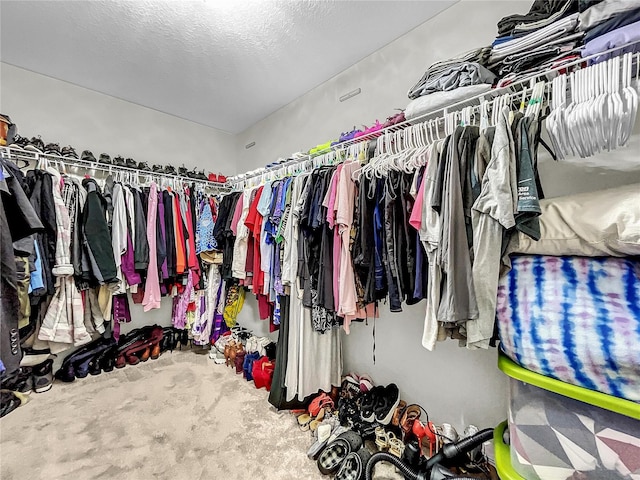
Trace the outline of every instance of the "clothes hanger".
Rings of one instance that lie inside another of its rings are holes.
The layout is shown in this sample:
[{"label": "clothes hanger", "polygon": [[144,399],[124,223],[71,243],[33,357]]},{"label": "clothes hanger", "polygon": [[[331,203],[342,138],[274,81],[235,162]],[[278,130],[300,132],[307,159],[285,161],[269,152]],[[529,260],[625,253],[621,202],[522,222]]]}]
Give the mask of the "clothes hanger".
[{"label": "clothes hanger", "polygon": [[561,105],[559,86],[561,80],[560,75],[552,80],[551,89],[551,110],[546,120],[546,127],[551,143],[558,158],[564,158],[564,154],[562,150],[559,131],[560,103]]},{"label": "clothes hanger", "polygon": [[[623,77],[625,84],[624,90],[625,100],[625,109],[629,111],[629,113],[626,118],[625,128],[621,138],[621,146],[626,145],[632,134],[638,110],[638,94],[635,88],[631,87],[632,79],[633,53],[628,53],[625,55],[626,63],[626,68]],[[640,68],[640,62],[636,62],[637,68]]]}]

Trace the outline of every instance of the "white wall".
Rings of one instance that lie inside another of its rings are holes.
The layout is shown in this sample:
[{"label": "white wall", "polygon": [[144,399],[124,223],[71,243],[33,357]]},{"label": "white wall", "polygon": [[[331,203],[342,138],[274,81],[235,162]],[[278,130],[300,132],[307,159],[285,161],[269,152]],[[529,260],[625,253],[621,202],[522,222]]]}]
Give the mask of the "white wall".
[{"label": "white wall", "polygon": [[107,153],[112,157],[119,155],[150,163],[181,165],[230,174],[236,171],[235,154],[235,137],[221,131],[122,100],[4,63],[0,63],[0,111],[11,116],[12,121],[17,124],[20,135],[30,137],[40,135],[45,143],[59,143],[61,147],[72,145],[80,156],[82,150],[88,149],[98,158],[100,153]]},{"label": "white wall", "polygon": [[[266,118],[238,136],[238,157],[243,171],[257,168],[296,151],[305,151],[350,129],[353,125],[370,124],[377,118],[382,121],[397,108],[404,108],[408,102],[406,93],[432,62],[446,59],[477,47],[490,44],[495,36],[497,21],[505,15],[526,12],[531,2],[512,2],[462,1]],[[448,421],[459,429],[472,422],[480,427],[492,426],[506,418],[506,377],[496,368],[497,354],[495,349],[487,351],[469,351],[458,347],[454,340],[439,344],[434,352],[429,352],[420,345],[425,305],[423,301],[417,305],[404,308],[401,314],[391,314],[383,304],[381,316],[375,323],[376,364],[372,361],[373,339],[373,323],[352,325],[350,336],[344,335],[345,371],[367,372],[378,383],[397,382],[405,400],[422,403],[436,422]],[[543,186],[548,197],[593,190],[640,181],[640,171],[631,173],[583,167],[584,161],[557,163],[541,152],[540,169]],[[636,135],[626,150],[604,157],[609,165],[621,165],[621,159],[640,167],[640,163],[635,158],[640,150],[640,136]],[[253,326],[256,315],[255,300],[246,303],[239,320]],[[343,103],[338,102],[338,97],[356,88],[362,88],[361,94]],[[248,150],[243,147],[254,140],[257,144]]]}]

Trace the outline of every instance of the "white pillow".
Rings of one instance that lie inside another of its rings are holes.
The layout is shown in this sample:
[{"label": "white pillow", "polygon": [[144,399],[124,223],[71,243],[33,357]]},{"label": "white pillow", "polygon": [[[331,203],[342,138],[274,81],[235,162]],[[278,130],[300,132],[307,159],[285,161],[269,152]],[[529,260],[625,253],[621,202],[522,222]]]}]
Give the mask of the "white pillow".
[{"label": "white pillow", "polygon": [[565,255],[582,256],[625,256],[640,255],[640,183],[616,188],[544,200],[540,202],[542,213],[540,218],[541,240],[535,241],[521,233],[513,237],[507,253],[520,253],[559,256]]}]

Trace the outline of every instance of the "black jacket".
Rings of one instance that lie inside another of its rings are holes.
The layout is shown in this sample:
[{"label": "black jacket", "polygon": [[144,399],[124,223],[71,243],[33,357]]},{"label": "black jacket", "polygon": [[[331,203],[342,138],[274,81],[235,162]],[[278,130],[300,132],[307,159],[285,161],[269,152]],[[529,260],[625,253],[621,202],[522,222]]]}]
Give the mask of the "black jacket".
[{"label": "black jacket", "polygon": [[108,284],[114,283],[118,281],[116,267],[112,248],[111,237],[107,223],[106,216],[106,204],[100,193],[98,186],[94,179],[84,179],[83,184],[87,191],[87,199],[82,216],[82,222],[84,238],[84,242],[90,255],[94,277],[101,283]]}]

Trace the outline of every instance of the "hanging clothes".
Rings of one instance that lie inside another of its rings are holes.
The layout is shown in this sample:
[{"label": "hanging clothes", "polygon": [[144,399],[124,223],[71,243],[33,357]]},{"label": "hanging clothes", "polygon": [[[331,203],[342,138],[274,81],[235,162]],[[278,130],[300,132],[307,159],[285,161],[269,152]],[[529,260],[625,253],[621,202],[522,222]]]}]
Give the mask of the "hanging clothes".
[{"label": "hanging clothes", "polygon": [[16,177],[17,166],[5,159],[0,159],[0,327],[0,361],[8,375],[14,373],[19,367],[19,363],[22,357],[18,326],[20,303],[17,285],[17,276],[16,261],[13,247],[14,243],[26,238],[33,234],[44,232],[45,228],[28,198],[24,189],[22,179]]}]

